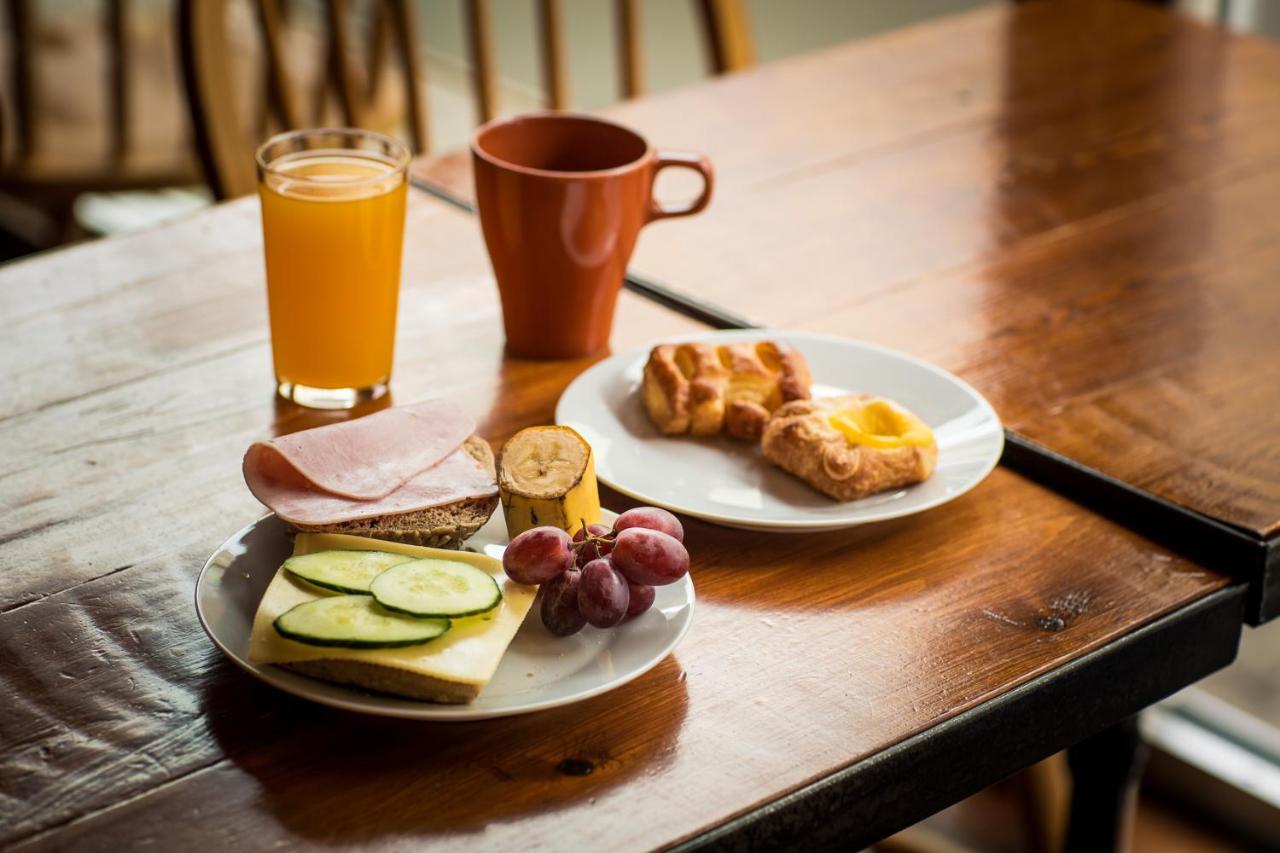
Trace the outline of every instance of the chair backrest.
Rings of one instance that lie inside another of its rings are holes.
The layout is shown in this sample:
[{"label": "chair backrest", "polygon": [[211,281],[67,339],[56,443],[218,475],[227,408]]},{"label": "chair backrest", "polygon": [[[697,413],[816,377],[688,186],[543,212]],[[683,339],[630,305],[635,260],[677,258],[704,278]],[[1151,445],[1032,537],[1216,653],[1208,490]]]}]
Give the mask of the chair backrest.
[{"label": "chair backrest", "polygon": [[[34,159],[40,152],[41,138],[38,104],[38,46],[41,41],[36,14],[38,5],[28,0],[5,0],[5,13],[11,37],[7,85],[12,99],[14,121],[12,162]],[[126,25],[128,0],[107,0],[102,5],[102,29],[105,40],[106,73],[104,78],[107,101],[107,137],[111,154],[118,161],[129,153],[130,137],[128,122],[130,59]]]},{"label": "chair backrest", "polygon": [[[749,67],[755,63],[754,44],[743,0],[692,0],[696,4],[712,72],[721,74]],[[466,0],[467,23],[477,103],[482,120],[487,121],[498,115],[497,84],[491,27],[490,0]],[[562,0],[536,0],[544,85],[548,106],[556,111],[570,107],[565,52]],[[642,0],[615,0],[621,95],[629,99],[645,93],[646,87],[642,34]]]},{"label": "chair backrest", "polygon": [[[330,99],[337,103],[345,124],[370,128],[372,105],[384,101],[391,52],[397,54],[400,88],[404,94],[403,117],[411,146],[417,154],[428,151],[428,118],[423,90],[426,74],[417,51],[413,0],[370,0],[372,8],[354,9],[355,0],[323,0],[325,36],[321,41],[327,72],[318,76],[310,111],[291,65],[284,32],[291,12],[287,0],[250,0],[262,48],[266,94],[262,117],[282,131],[322,123],[319,109]],[[256,134],[245,127],[244,110],[236,101],[235,58],[227,22],[232,0],[179,0],[180,53],[197,148],[214,194],[224,199],[254,192],[256,180],[251,153],[251,139],[264,135],[268,122],[261,121]],[[752,64],[753,51],[742,0],[696,0],[713,71],[719,74]],[[486,122],[499,113],[499,88],[490,0],[463,0],[473,85],[480,118]],[[537,0],[540,48],[547,103],[552,110],[569,108],[562,0]],[[645,90],[641,34],[641,0],[615,0],[623,97],[634,97]],[[363,11],[364,31],[357,34],[352,12]]]},{"label": "chair backrest", "polygon": [[[413,3],[396,0],[373,0],[367,64],[362,68],[355,59],[357,38],[350,0],[324,0],[323,37],[310,46],[324,55],[311,58],[325,70],[316,75],[315,90],[308,94],[296,69],[288,31],[296,12],[286,0],[250,0],[254,29],[261,47],[263,92],[241,92],[236,80],[245,76],[237,66],[243,59],[243,46],[235,44],[232,33],[232,0],[180,0],[178,7],[179,46],[185,87],[197,148],[209,185],[220,199],[251,193],[257,185],[251,148],[272,130],[287,130],[326,123],[322,112],[330,99],[337,103],[343,124],[365,128],[371,125],[369,105],[378,99],[387,80],[388,42],[393,34],[405,96],[403,115],[411,146],[424,151],[427,140],[426,116],[419,90],[422,74],[414,40]],[[255,112],[242,102],[245,95],[262,107]]]},{"label": "chair backrest", "polygon": [[713,71],[719,75],[751,67],[756,61],[755,47],[749,22],[744,6],[744,0],[699,0],[702,22]]}]

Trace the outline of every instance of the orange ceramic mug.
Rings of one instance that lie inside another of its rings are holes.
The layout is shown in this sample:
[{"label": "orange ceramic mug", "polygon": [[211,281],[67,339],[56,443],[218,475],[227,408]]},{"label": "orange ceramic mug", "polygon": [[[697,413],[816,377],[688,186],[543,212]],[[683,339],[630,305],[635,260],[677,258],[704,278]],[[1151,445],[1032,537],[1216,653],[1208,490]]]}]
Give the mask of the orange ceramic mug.
[{"label": "orange ceramic mug", "polygon": [[[712,192],[713,172],[708,158],[695,154],[657,151],[637,133],[610,122],[573,114],[541,113],[498,120],[480,127],[472,141],[477,207],[501,297],[508,350],[512,355],[536,358],[574,358],[596,354],[607,347],[617,298],[640,227],[657,219],[694,214],[706,208]],[[665,167],[684,167],[701,173],[705,185],[699,197],[686,207],[667,209],[654,202],[651,192],[656,174]]]}]

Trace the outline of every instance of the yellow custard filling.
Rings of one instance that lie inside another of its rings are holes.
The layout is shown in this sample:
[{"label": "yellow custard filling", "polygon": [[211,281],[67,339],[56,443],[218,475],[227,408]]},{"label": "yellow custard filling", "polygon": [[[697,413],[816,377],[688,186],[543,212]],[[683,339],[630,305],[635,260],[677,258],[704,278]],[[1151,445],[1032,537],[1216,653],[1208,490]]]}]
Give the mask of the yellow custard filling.
[{"label": "yellow custard filling", "polygon": [[918,417],[883,400],[875,400],[861,406],[840,410],[829,417],[829,425],[844,435],[848,443],[879,449],[893,449],[905,446],[927,446],[933,444],[934,439],[931,431]]}]

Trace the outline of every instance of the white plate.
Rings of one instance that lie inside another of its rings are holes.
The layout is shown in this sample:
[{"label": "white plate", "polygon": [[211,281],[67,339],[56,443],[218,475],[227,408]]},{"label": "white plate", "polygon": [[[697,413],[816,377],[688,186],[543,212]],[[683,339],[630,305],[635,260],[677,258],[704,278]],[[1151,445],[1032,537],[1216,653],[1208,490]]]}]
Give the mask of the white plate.
[{"label": "white plate", "polygon": [[873,393],[894,399],[921,417],[933,429],[940,449],[936,472],[922,484],[852,502],[836,502],[766,461],[756,445],[723,438],[664,437],[651,424],[638,393],[649,346],[615,355],[582,373],[563,394],[556,409],[556,422],[576,428],[595,449],[598,479],[638,500],[725,525],[744,529],[799,532],[837,529],[904,516],[930,509],[959,496],[981,482],[997,464],[1003,448],[1003,428],[995,411],[977,391],[955,376],[911,356],[853,340],[815,334],[756,329],[707,333],[679,339],[719,343],[770,338],[788,342],[805,355],[813,375],[815,397],[857,392]]},{"label": "white plate", "polygon": [[[690,626],[694,601],[693,584],[688,576],[675,584],[658,587],[654,606],[642,616],[606,631],[588,626],[569,638],[556,638],[545,629],[535,608],[530,611],[490,682],[470,705],[442,705],[371,693],[320,681],[273,666],[253,664],[247,657],[254,614],[266,587],[292,548],[283,523],[269,515],[234,534],[208,559],[196,583],[196,607],[201,624],[212,640],[233,662],[257,678],[294,695],[334,707],[378,715],[427,720],[476,720],[531,712],[580,701],[621,686],[647,672],[673,650]],[[500,558],[508,537],[500,511],[465,544],[473,549]],[[606,510],[604,521],[610,524],[616,515]]]}]

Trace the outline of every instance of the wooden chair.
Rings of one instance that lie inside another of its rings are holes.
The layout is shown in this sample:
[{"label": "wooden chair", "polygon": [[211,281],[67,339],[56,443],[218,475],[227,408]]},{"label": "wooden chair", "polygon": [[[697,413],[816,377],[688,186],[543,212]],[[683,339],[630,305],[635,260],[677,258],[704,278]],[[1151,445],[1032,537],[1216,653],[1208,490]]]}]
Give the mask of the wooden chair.
[{"label": "wooden chair", "polygon": [[[743,0],[695,0],[712,72],[721,74],[749,67],[755,63],[755,51]],[[497,84],[492,44],[490,0],[468,0],[466,5],[468,32],[479,113],[484,122],[498,115]],[[564,51],[563,5],[561,0],[538,0],[537,7],[547,105],[556,110],[569,109],[567,72]],[[618,50],[623,97],[631,99],[646,92],[642,31],[642,0],[616,0]]]},{"label": "wooden chair", "polygon": [[[177,95],[172,92],[170,122],[140,140],[140,120],[150,120],[148,131],[157,129],[152,112],[166,74],[160,50],[135,51],[128,0],[104,0],[101,20],[80,17],[80,24],[52,32],[37,18],[38,5],[30,0],[4,0],[9,36],[6,86],[12,120],[6,134],[3,164],[0,168],[0,191],[25,208],[29,218],[44,219],[29,227],[14,227],[36,246],[50,245],[76,235],[71,207],[79,193],[168,187],[199,183],[199,171],[190,149]],[[91,91],[85,91],[85,81],[101,81],[106,122],[96,117]],[[62,64],[59,75],[48,74],[50,61]],[[162,47],[167,43],[168,30],[155,46]],[[92,60],[101,51],[103,62],[96,66]],[[145,98],[147,113],[135,108]]]},{"label": "wooden chair", "polygon": [[[304,82],[296,70],[287,30],[295,11],[283,0],[256,0],[251,4],[261,50],[264,92],[253,92],[249,107],[238,96],[246,86],[240,56],[233,48],[229,17],[231,0],[180,0],[178,7],[179,52],[196,145],[210,187],[219,199],[252,193],[257,185],[252,155],[256,143],[274,131],[336,123],[324,119],[329,100],[339,105],[340,124],[390,131],[402,116],[412,145],[420,151],[426,145],[427,131],[419,88],[423,77],[414,40],[413,3],[400,0],[377,0],[372,52],[375,70],[364,74],[354,61],[356,33],[350,0],[325,0],[324,37],[304,47],[324,53],[319,62],[325,70],[316,77],[311,93],[304,91]],[[372,105],[383,99],[381,90],[386,82],[386,39],[394,33],[406,96],[403,112],[394,118],[374,115]]]},{"label": "wooden chair", "polygon": [[[378,110],[394,81],[388,73],[393,51],[397,55],[398,83],[403,96],[400,114],[413,150],[422,154],[429,149],[428,118],[425,101],[425,72],[416,49],[412,0],[370,0],[363,31],[353,21],[354,0],[325,0],[325,36],[317,47],[325,52],[326,73],[318,81],[309,108],[290,61],[284,38],[289,8],[283,0],[254,0],[257,28],[264,54],[267,122],[247,127],[242,107],[237,106],[227,21],[230,0],[179,0],[179,34],[183,73],[198,151],[212,189],[220,199],[254,192],[256,181],[251,152],[268,124],[280,130],[324,124],[319,107],[336,100],[343,124],[387,131],[398,117]],[[755,60],[742,0],[696,0],[713,70],[717,74],[749,66]],[[467,43],[478,115],[485,122],[499,113],[498,78],[492,31],[492,8],[489,0],[464,0]],[[552,110],[569,107],[562,0],[537,0],[539,37],[547,104]],[[616,0],[623,97],[633,97],[645,91],[640,0]]]}]

